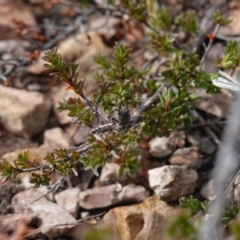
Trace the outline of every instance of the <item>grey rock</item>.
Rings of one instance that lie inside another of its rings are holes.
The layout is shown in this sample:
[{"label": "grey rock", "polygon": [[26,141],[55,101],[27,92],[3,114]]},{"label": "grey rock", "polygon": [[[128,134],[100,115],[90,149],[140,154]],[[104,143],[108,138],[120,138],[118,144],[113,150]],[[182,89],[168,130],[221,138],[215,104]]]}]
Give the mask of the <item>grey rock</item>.
[{"label": "grey rock", "polygon": [[98,187],[92,189],[88,189],[84,191],[81,191],[79,195],[79,203],[80,207],[81,207],[88,210],[102,208],[108,207],[116,204],[120,202],[118,198],[118,193],[122,190],[122,186],[119,184],[113,184],[108,186]]},{"label": "grey rock", "polygon": [[149,141],[149,147],[150,147],[149,151],[154,157],[163,158],[168,156],[172,154],[172,153],[176,147],[176,145],[172,142],[170,138],[166,137],[155,137]]},{"label": "grey rock", "polygon": [[210,139],[206,138],[205,138],[201,140],[200,143],[200,149],[202,153],[209,155],[213,154],[216,150],[216,146]]},{"label": "grey rock", "polygon": [[150,195],[149,191],[148,191],[142,186],[131,184],[130,184],[123,187],[121,192],[119,193],[118,198],[120,202],[136,202],[136,203],[140,202],[144,200]]},{"label": "grey rock", "polygon": [[52,148],[65,148],[69,147],[69,140],[67,136],[66,136],[61,128],[57,127],[55,128],[49,129],[44,132],[44,144],[45,144]]},{"label": "grey rock", "polygon": [[184,167],[180,166],[164,166],[158,168],[152,169],[148,171],[149,177],[149,184],[150,186],[154,191],[157,196],[164,201],[171,201],[178,200],[180,197],[188,195],[193,193],[197,184],[198,176],[197,172],[194,170],[189,170]]},{"label": "grey rock", "polygon": [[102,170],[101,175],[99,179],[100,184],[103,185],[115,184],[116,183],[119,181],[119,170],[120,166],[118,164],[114,163],[107,163],[103,166]]},{"label": "grey rock", "polygon": [[187,136],[187,139],[189,143],[193,146],[198,147],[200,147],[200,143],[202,138],[200,135],[201,134],[196,133],[195,134],[191,134]]},{"label": "grey rock", "polygon": [[197,89],[194,94],[201,96],[201,99],[194,101],[193,105],[199,109],[219,118],[223,118],[226,119],[228,115],[229,108],[230,102],[231,104],[232,97],[231,93],[226,89],[222,89],[220,94],[212,94],[206,93],[206,91],[202,89]]},{"label": "grey rock", "polygon": [[75,217],[77,217],[78,212],[79,208],[79,202],[78,198],[80,190],[80,189],[76,187],[76,188],[67,189],[56,194],[55,195],[55,199],[57,204],[61,207],[66,210]]},{"label": "grey rock", "polygon": [[181,148],[176,150],[171,157],[170,156],[169,162],[174,165],[178,165],[187,167],[189,169],[196,169],[200,167],[202,162],[202,161],[201,157],[199,153],[199,149],[195,147],[191,147],[187,148]]},{"label": "grey rock", "polygon": [[211,180],[204,185],[200,191],[201,195],[206,199],[210,201],[214,200],[216,197],[216,195],[215,195],[213,187],[214,181],[212,178]]},{"label": "grey rock", "polygon": [[163,234],[161,227],[160,229],[158,223],[163,221],[163,217],[160,213],[155,210],[154,210],[146,213],[144,217],[144,223],[143,227],[136,237],[135,240],[153,240],[157,238],[155,237]]},{"label": "grey rock", "polygon": [[109,207],[120,203],[135,203],[143,201],[145,198],[149,196],[149,192],[143,187],[132,184],[124,186],[123,188],[121,184],[114,184],[106,186],[98,187],[92,189],[88,189],[79,193],[79,203],[82,208],[89,210]]}]

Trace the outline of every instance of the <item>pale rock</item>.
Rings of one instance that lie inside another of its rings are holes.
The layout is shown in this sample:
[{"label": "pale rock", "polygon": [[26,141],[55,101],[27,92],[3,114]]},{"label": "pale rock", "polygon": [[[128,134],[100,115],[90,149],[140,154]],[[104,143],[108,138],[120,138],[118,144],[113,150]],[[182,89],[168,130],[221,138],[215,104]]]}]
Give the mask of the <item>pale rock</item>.
[{"label": "pale rock", "polygon": [[224,118],[226,119],[228,115],[229,104],[231,103],[232,97],[231,93],[227,90],[226,89],[222,89],[220,94],[210,94],[206,93],[206,91],[202,89],[197,89],[195,92],[196,95],[201,96],[201,97],[202,98],[197,100],[193,103],[195,107],[208,113],[219,118]]},{"label": "pale rock", "polygon": [[170,158],[169,161],[172,165],[178,165],[187,167],[189,169],[197,169],[201,166],[202,162],[201,156],[199,153],[199,149],[195,147],[190,147],[186,148],[181,148],[176,150]]},{"label": "pale rock", "polygon": [[84,71],[90,70],[90,69],[94,63],[94,57],[95,57],[100,54],[107,55],[108,55],[112,54],[113,50],[105,45],[103,41],[101,35],[96,32],[92,31],[87,33],[80,33],[75,36],[76,37],[71,37],[67,38],[59,44],[58,51],[59,54],[67,61],[77,61],[81,70],[81,72]]},{"label": "pale rock", "polygon": [[108,186],[98,187],[92,189],[88,189],[84,191],[81,191],[79,195],[79,206],[83,208],[89,210],[95,209],[108,207],[119,203],[118,195],[122,188],[120,184],[113,184]]},{"label": "pale rock", "polygon": [[213,154],[216,150],[217,149],[215,144],[209,139],[207,138],[203,138],[202,140],[201,138],[200,145],[200,149],[202,153],[209,155]]},{"label": "pale rock", "polygon": [[105,229],[111,229],[113,233],[114,239],[123,240],[152,240],[159,239],[164,240],[168,239],[165,234],[166,228],[173,217],[180,211],[178,207],[169,206],[165,201],[159,200],[157,196],[153,196],[149,197],[142,203],[129,206],[117,207],[111,210],[105,215],[103,219],[101,228]]},{"label": "pale rock", "polygon": [[[83,89],[85,96],[91,98],[90,95],[98,90],[99,83],[95,80],[93,76],[95,71],[99,70],[99,66],[93,59],[101,54],[104,56],[112,56],[113,49],[106,46],[103,41],[101,37],[98,33],[94,32],[88,32],[87,34],[81,33],[73,37],[68,38],[61,42],[58,48],[58,52],[64,60],[69,61],[76,61],[79,65],[78,70],[79,74],[78,81],[82,80],[84,78],[85,82],[84,83]],[[60,111],[56,109],[59,107],[59,102],[63,102],[67,100],[71,97],[78,97],[80,96],[73,91],[75,90],[66,90],[68,85],[64,84],[60,89],[58,87],[52,90],[52,95],[54,106],[54,112],[60,124],[68,124],[71,122],[72,118],[68,116],[68,111]]]},{"label": "pale rock", "polygon": [[216,37],[224,40],[228,35],[231,39],[231,37],[238,36],[240,33],[240,21],[239,23],[240,18],[239,14],[239,10],[238,1],[235,8],[233,8],[229,9],[228,12],[229,16],[231,16],[231,22],[225,26],[221,27],[218,32]]},{"label": "pale rock", "polygon": [[163,158],[168,156],[172,154],[172,153],[176,147],[176,146],[171,140],[169,137],[155,137],[149,141],[149,147],[150,147],[149,151],[154,157]]},{"label": "pale rock", "polygon": [[137,202],[137,203],[142,201],[147,198],[150,194],[144,187],[139,185],[130,184],[123,187],[121,192],[119,193],[118,198],[120,202]]},{"label": "pale rock", "polygon": [[103,166],[99,180],[100,184],[103,185],[107,185],[117,183],[119,180],[119,170],[120,166],[118,164],[114,163],[107,163]]},{"label": "pale rock", "polygon": [[215,199],[216,197],[215,193],[214,192],[213,186],[214,184],[214,180],[212,179],[204,185],[201,189],[200,192],[202,196],[203,197],[208,200],[211,201]]},{"label": "pale rock", "polygon": [[[90,29],[96,29],[97,32],[106,39],[110,39],[117,35],[118,30],[119,32],[119,27],[122,23],[122,20],[116,16],[109,16],[108,20],[107,22],[104,16],[100,17],[102,16],[98,17],[92,21],[89,22],[89,25]],[[108,2],[104,0],[95,0],[95,2],[98,2],[98,4],[105,8],[108,6]],[[100,1],[101,3],[100,5],[99,3]],[[103,3],[104,1],[104,5]],[[105,27],[102,27],[103,26]]]},{"label": "pale rock", "polygon": [[[143,227],[136,237],[135,240],[155,240],[157,235],[158,236],[160,235],[158,234],[165,235],[159,231],[159,223],[163,221],[163,216],[158,212],[154,210],[153,211],[147,212],[144,217],[144,223]],[[162,230],[161,227],[160,229]]]},{"label": "pale rock", "polygon": [[82,208],[89,210],[109,207],[121,203],[134,203],[143,201],[145,198],[149,196],[149,193],[144,187],[132,184],[124,186],[123,188],[121,184],[114,184],[106,186],[98,187],[92,189],[88,189],[79,193],[79,203]]},{"label": "pale rock", "polygon": [[52,105],[51,100],[44,95],[38,92],[29,92],[25,90],[14,89],[0,85],[0,118],[2,123],[7,130],[16,134],[21,135],[25,137],[31,137],[43,131],[48,119]]},{"label": "pale rock", "polygon": [[55,201],[54,194],[54,190],[50,191],[49,186],[41,186],[37,188],[39,189],[38,190],[46,197],[48,201],[53,202]]},{"label": "pale rock", "polygon": [[75,145],[80,145],[86,142],[88,138],[90,131],[91,133],[91,128],[87,126],[82,125],[78,126],[78,127],[73,135],[73,140]]},{"label": "pale rock", "polygon": [[90,212],[88,211],[82,211],[82,209],[80,215],[82,220],[83,219],[90,217]]},{"label": "pale rock", "polygon": [[67,38],[59,44],[58,53],[62,55],[63,59],[69,61],[75,61],[79,63],[78,72],[80,73],[79,78],[85,78],[84,88],[84,92],[87,97],[94,91],[98,90],[98,84],[93,76],[96,71],[99,70],[99,65],[93,60],[100,54],[107,57],[112,57],[113,48],[107,46],[104,42],[100,34],[95,31],[91,31],[87,33],[80,33],[72,37]]},{"label": "pale rock", "polygon": [[49,129],[44,132],[44,144],[49,146],[50,147],[54,149],[55,148],[65,148],[69,147],[69,140],[67,136],[66,136],[61,128],[57,127],[55,128]]},{"label": "pale rock", "polygon": [[75,187],[76,188],[67,189],[56,194],[55,195],[55,199],[57,204],[66,210],[70,213],[75,217],[77,217],[78,212],[79,208],[79,202],[78,198],[80,190],[79,188]]},{"label": "pale rock", "polygon": [[[80,173],[76,177],[79,182],[80,183],[78,183],[81,189],[82,190],[86,190],[88,188],[90,183],[94,176],[96,176],[93,170],[91,169],[81,169]],[[73,179],[72,179],[73,181],[75,180]]]},{"label": "pale rock", "polygon": [[198,176],[197,172],[194,170],[189,170],[184,167],[180,166],[167,166],[169,165],[149,170],[148,172],[149,176],[149,184],[150,186],[154,191],[157,196],[164,201],[173,201],[178,200],[181,196],[186,196],[193,193],[197,184]]},{"label": "pale rock", "polygon": [[59,236],[68,232],[74,227],[77,222],[75,218],[69,213],[67,211],[56,204],[49,201],[45,198],[40,190],[35,188],[32,188],[19,193],[15,195],[12,199],[12,204],[16,213],[22,214],[27,213],[34,213],[41,219],[42,223],[39,229],[44,234],[51,238],[55,237],[59,237]]}]

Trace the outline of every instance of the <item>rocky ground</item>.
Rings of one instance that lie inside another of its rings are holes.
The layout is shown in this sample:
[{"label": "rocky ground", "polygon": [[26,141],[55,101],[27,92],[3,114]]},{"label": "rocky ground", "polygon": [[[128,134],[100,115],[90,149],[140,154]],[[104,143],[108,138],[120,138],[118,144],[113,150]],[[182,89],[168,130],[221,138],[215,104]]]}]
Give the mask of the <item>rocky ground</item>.
[{"label": "rocky ground", "polygon": [[[171,218],[181,211],[177,200],[183,196],[193,195],[201,200],[213,200],[214,195],[210,173],[214,165],[223,127],[227,117],[228,107],[232,96],[226,89],[220,94],[215,96],[200,92],[202,99],[196,101],[195,106],[196,119],[190,130],[180,129],[167,137],[149,139],[147,137],[141,141],[141,169],[135,178],[119,177],[119,166],[114,163],[108,163],[98,170],[99,176],[96,176],[92,170],[86,170],[80,164],[77,170],[78,175],[72,173],[64,178],[56,174],[52,175],[52,185],[48,187],[33,188],[29,181],[30,177],[29,173],[20,174],[17,179],[0,184],[0,239],[95,239],[96,229],[101,229],[105,239],[135,240],[166,239],[164,230]],[[114,42],[125,42],[133,49],[132,64],[139,66],[149,66],[154,58],[154,53],[148,49],[141,50],[143,43],[141,39],[145,37],[143,29],[131,22],[120,18],[115,12],[106,19],[105,12],[99,10],[103,5],[103,1],[96,1],[97,5],[83,6],[71,1],[23,1],[9,0],[0,2],[0,62],[0,157],[12,163],[21,152],[29,151],[32,158],[42,160],[46,154],[56,148],[68,148],[80,145],[85,142],[90,131],[88,127],[74,124],[66,112],[57,111],[59,103],[76,94],[71,91],[66,91],[66,86],[56,79],[50,76],[48,71],[43,66],[42,56],[45,50],[56,46],[65,60],[80,62],[80,77],[86,79],[85,92],[90,95],[97,87],[93,77],[98,68],[93,60],[100,53],[108,57],[112,56]],[[217,72],[215,61],[223,54],[225,40],[240,36],[239,27],[240,6],[237,1],[232,1],[225,9],[234,21],[229,27],[221,29],[207,57],[204,69],[209,72]],[[191,1],[165,1],[167,6],[174,11],[179,12],[186,8],[192,8]],[[200,21],[206,10],[200,0],[196,6],[199,10]],[[156,73],[159,62],[153,62],[151,73]],[[91,232],[92,236],[85,237]]]}]

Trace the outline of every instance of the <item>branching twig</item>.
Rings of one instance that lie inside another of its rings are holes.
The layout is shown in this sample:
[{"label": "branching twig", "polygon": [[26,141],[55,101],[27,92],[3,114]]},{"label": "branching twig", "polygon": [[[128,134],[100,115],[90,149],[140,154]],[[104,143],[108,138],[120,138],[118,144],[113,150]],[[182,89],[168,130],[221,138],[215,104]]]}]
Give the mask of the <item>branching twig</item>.
[{"label": "branching twig", "polygon": [[50,169],[52,173],[53,167],[50,167],[50,165],[38,165],[40,166],[24,169],[18,169],[20,168],[16,169],[21,173],[29,172],[42,171],[46,169]]},{"label": "branching twig", "polygon": [[209,37],[209,42],[207,47],[204,52],[204,54],[200,62],[200,66],[202,66],[206,59],[207,55],[211,48],[213,43],[213,41],[218,32],[220,28],[220,26],[218,23],[217,26],[215,28],[213,33],[211,37]]},{"label": "branching twig", "polygon": [[130,122],[132,127],[137,124],[143,121],[143,117],[142,114],[153,107],[153,105],[157,104],[159,102],[160,98],[159,98],[164,88],[168,87],[168,85],[163,84],[162,86],[158,88],[156,92],[141,105],[137,111],[136,115],[135,115],[131,117]]},{"label": "branching twig", "polygon": [[66,28],[66,30],[62,33],[58,35],[53,39],[45,44],[42,48],[44,50],[46,50],[55,46],[57,42],[61,41],[63,39],[67,36],[68,36],[77,30],[79,27],[80,22],[89,18],[95,11],[95,9],[92,9],[83,16],[77,17],[73,24]]},{"label": "branching twig", "polygon": [[[200,27],[200,32],[194,43],[192,47],[192,49],[196,49],[197,52],[199,52],[206,37],[212,30],[213,29],[215,24],[211,19],[213,15],[213,14],[216,10],[221,9],[227,5],[228,3],[229,5],[229,1],[223,0],[220,1],[213,5],[207,10],[205,15],[201,22]],[[209,27],[206,30],[206,27],[209,22],[211,23]]]},{"label": "branching twig", "polygon": [[205,120],[200,116],[196,110],[192,110],[194,111],[191,111],[191,114],[198,119],[201,124],[202,124],[205,131],[212,139],[215,143],[215,144],[220,145],[221,142],[220,141],[216,135],[210,128],[211,127],[205,126],[206,124]]}]

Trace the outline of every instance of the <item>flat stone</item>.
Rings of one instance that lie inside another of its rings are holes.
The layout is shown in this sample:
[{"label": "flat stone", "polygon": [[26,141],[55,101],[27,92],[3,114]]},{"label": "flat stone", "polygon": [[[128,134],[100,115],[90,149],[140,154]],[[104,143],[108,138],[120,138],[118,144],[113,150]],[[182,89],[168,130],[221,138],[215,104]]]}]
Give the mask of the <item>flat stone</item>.
[{"label": "flat stone", "polygon": [[121,192],[119,193],[118,198],[120,202],[137,202],[135,203],[141,202],[147,198],[150,194],[144,187],[139,185],[130,184],[123,187]]},{"label": "flat stone", "polygon": [[149,185],[154,191],[157,196],[164,201],[173,201],[178,200],[181,196],[186,196],[193,193],[197,184],[198,176],[197,172],[194,170],[189,170],[184,167],[180,166],[171,166],[167,165],[165,166],[149,170],[148,172],[149,176]]},{"label": "flat stone", "polygon": [[14,89],[0,85],[0,118],[2,123],[7,130],[13,133],[26,137],[31,137],[43,131],[48,119],[52,105],[51,100],[47,97],[41,93],[37,92],[29,92],[25,90]]},{"label": "flat stone", "polygon": [[195,107],[208,113],[219,118],[223,118],[226,119],[228,115],[228,111],[230,103],[231,103],[232,97],[231,93],[227,90],[225,89],[221,89],[221,93],[219,94],[210,94],[206,93],[206,91],[202,89],[197,89],[195,92],[196,95],[201,96],[201,99],[196,100],[193,104]]},{"label": "flat stone", "polygon": [[78,126],[78,127],[73,135],[73,140],[75,145],[79,145],[85,143],[87,141],[90,131],[91,133],[91,128],[87,126],[82,125]]},{"label": "flat stone", "polygon": [[149,196],[149,193],[144,187],[132,184],[124,186],[123,188],[121,184],[114,184],[106,186],[105,186],[88,189],[79,193],[79,203],[82,208],[89,210],[109,207],[121,203],[135,203],[143,201],[145,198]]},{"label": "flat stone", "polygon": [[93,188],[94,189],[88,189],[84,191],[81,191],[79,195],[79,203],[80,207],[81,207],[88,210],[102,208],[108,207],[116,204],[120,202],[118,198],[118,193],[122,190],[122,186],[119,184],[114,184],[106,186]]},{"label": "flat stone", "polygon": [[12,199],[12,204],[16,213],[22,214],[27,213],[35,213],[41,219],[42,223],[40,227],[40,231],[44,234],[51,238],[65,234],[71,230],[77,222],[75,218],[69,213],[58,205],[49,201],[44,197],[43,197],[38,200],[36,200],[44,194],[39,190],[41,189],[32,188],[19,193],[15,195]]},{"label": "flat stone", "polygon": [[185,166],[189,169],[196,169],[200,167],[202,163],[201,155],[199,153],[199,149],[195,147],[190,147],[186,148],[181,148],[176,150],[170,158],[169,161],[172,165],[176,165]]}]

